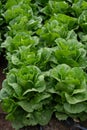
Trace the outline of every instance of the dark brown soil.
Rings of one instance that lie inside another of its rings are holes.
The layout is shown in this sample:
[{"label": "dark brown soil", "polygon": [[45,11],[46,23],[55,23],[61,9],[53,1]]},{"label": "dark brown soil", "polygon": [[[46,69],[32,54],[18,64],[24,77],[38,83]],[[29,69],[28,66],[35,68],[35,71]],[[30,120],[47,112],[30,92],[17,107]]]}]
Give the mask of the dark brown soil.
[{"label": "dark brown soil", "polygon": [[0,113],[0,130],[13,130],[15,129],[12,129],[11,124],[11,123],[5,120],[5,115],[2,113]]},{"label": "dark brown soil", "polygon": [[66,130],[70,130],[70,128],[66,126],[57,120],[58,119],[53,118],[49,123],[48,125],[42,127],[42,129],[40,127],[40,126],[33,127],[29,127],[21,129],[22,130]]}]

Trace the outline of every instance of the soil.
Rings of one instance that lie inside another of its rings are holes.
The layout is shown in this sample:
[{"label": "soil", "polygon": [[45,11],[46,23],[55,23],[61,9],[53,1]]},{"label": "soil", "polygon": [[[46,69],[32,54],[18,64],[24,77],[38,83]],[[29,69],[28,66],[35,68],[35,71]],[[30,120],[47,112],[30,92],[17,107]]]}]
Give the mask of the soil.
[{"label": "soil", "polygon": [[[44,126],[36,126],[32,127],[34,126],[29,127],[25,127],[19,130],[80,130],[76,128],[77,129],[73,129],[71,125],[67,125],[67,122],[58,121],[54,116],[49,123],[48,125]],[[11,125],[11,122],[10,122],[5,119],[6,113],[4,113],[1,109],[0,107],[0,130],[14,130]],[[3,69],[6,68],[7,63],[2,54],[0,57],[0,90],[2,87],[2,83],[5,78],[5,74],[3,73]],[[87,121],[86,121],[81,124],[86,127],[87,127]]]}]

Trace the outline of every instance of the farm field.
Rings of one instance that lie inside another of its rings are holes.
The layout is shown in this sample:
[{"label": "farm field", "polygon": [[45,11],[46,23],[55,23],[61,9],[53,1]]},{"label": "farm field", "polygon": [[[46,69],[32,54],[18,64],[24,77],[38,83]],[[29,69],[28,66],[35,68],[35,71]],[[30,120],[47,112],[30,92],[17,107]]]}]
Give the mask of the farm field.
[{"label": "farm field", "polygon": [[0,126],[1,130],[80,130],[87,130],[87,66],[87,0],[24,0],[1,0],[0,3]]}]

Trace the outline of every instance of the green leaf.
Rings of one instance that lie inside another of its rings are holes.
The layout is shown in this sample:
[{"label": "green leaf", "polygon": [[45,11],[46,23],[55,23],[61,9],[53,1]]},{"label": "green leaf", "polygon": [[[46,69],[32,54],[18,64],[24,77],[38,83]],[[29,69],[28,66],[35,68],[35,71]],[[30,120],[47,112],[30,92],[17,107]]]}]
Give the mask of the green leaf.
[{"label": "green leaf", "polygon": [[36,103],[32,102],[28,102],[25,100],[26,101],[21,101],[17,103],[19,106],[27,112],[32,112],[36,109],[38,109],[42,107],[41,103],[34,104]]},{"label": "green leaf", "polygon": [[68,115],[64,113],[60,113],[56,112],[56,118],[59,120],[66,120],[68,117]]},{"label": "green leaf", "polygon": [[37,80],[35,84],[35,87],[38,92],[43,92],[46,88],[46,84],[44,79],[44,75],[40,75]]},{"label": "green leaf", "polygon": [[70,69],[70,67],[68,65],[64,64],[60,65],[59,65],[51,70],[50,69],[50,73],[51,77],[55,78],[57,81],[60,81],[65,78],[65,77]]},{"label": "green leaf", "polygon": [[68,9],[68,4],[64,1],[60,2],[56,1],[49,1],[47,5],[48,6],[44,6],[46,7],[42,9],[42,12],[48,15],[50,15],[60,13],[66,13]]},{"label": "green leaf", "polygon": [[2,105],[3,110],[8,113],[10,113],[11,111],[15,111],[13,110],[17,107],[17,103],[15,103],[13,99],[6,98],[2,101],[4,102]]},{"label": "green leaf", "polygon": [[11,8],[13,6],[18,4],[16,0],[10,1],[12,0],[8,0],[6,4],[6,8]]},{"label": "green leaf", "polygon": [[78,0],[80,1],[77,0],[72,6],[73,11],[74,10],[77,17],[85,10],[87,9],[87,2],[84,0]]},{"label": "green leaf", "polygon": [[53,16],[52,19],[56,19],[59,23],[66,24],[68,25],[68,29],[71,30],[73,27],[73,29],[77,27],[77,18],[74,18],[68,15],[62,14],[59,13],[59,14]]},{"label": "green leaf", "polygon": [[87,100],[87,93],[85,92],[83,93],[82,93],[71,96],[69,94],[65,93],[65,95],[66,99],[69,104],[74,104],[82,102]]},{"label": "green leaf", "polygon": [[21,86],[16,83],[9,83],[9,84],[14,90],[14,91],[17,95],[17,96],[21,97],[22,93],[22,89]]},{"label": "green leaf", "polygon": [[37,121],[40,125],[47,125],[51,118],[52,114],[52,110],[48,109],[47,109],[40,111],[36,111],[34,114],[35,117]]},{"label": "green leaf", "polygon": [[[80,113],[86,110],[86,105],[83,103],[71,104],[65,103],[64,106],[65,111],[70,112],[68,113],[75,114]],[[79,108],[79,109],[78,110],[78,108]]]},{"label": "green leaf", "polygon": [[[13,95],[13,90],[8,84],[8,83],[7,79],[5,79],[2,84],[2,88],[3,87],[1,91],[2,94],[6,94],[6,98],[7,97],[11,95]],[[4,98],[4,95],[3,96]]]}]

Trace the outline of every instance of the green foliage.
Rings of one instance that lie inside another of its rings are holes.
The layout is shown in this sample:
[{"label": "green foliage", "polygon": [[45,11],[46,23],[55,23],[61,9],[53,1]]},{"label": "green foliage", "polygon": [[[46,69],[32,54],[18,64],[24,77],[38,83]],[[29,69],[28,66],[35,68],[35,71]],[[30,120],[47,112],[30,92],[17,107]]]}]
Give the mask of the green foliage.
[{"label": "green foliage", "polygon": [[3,86],[0,92],[0,99],[3,110],[7,112],[6,118],[12,122],[14,128],[17,130],[24,126],[41,124],[39,125],[46,125],[51,119],[53,112],[59,120],[65,120],[69,117],[76,119],[84,120],[87,119],[87,66],[87,1],[85,0],[50,0],[7,0],[5,7],[6,11],[2,14],[8,25],[8,30],[6,34],[6,40],[2,43],[1,47],[6,49],[6,57],[8,61],[8,71],[6,75],[6,79],[3,82]]},{"label": "green foliage", "polygon": [[6,0],[1,0],[0,3],[0,54],[2,49],[1,46],[1,45],[5,38],[5,36],[4,36],[7,29],[6,26],[6,22],[3,16],[3,14],[5,10],[4,3],[5,5]]}]

